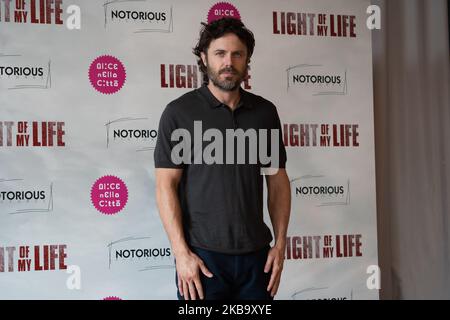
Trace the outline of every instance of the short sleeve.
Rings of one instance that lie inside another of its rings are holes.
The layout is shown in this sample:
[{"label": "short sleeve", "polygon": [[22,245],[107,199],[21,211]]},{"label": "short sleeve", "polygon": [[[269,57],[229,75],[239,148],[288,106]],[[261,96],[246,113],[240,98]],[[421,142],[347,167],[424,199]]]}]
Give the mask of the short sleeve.
[{"label": "short sleeve", "polygon": [[285,147],[283,140],[283,132],[280,119],[277,111],[275,107],[275,125],[279,132],[279,168],[285,168],[286,166],[287,159],[287,155]]},{"label": "short sleeve", "polygon": [[[269,138],[268,145],[268,149],[271,155],[271,157],[278,156],[278,163],[275,167],[283,169],[286,168],[287,156],[285,146],[283,140],[283,133],[280,119],[275,105],[271,104],[272,108],[271,116],[271,120],[270,129],[274,129],[278,131],[278,150],[274,151],[274,152],[278,152],[278,155],[274,155],[271,144]],[[274,168],[274,164],[272,163],[268,163],[262,167],[270,167]]]},{"label": "short sleeve", "polygon": [[171,136],[173,131],[178,128],[176,118],[172,108],[170,104],[165,108],[162,114],[159,123],[157,140],[155,149],[154,154],[154,160],[155,168],[169,168],[180,169],[185,166],[182,164],[175,164],[172,160],[171,153],[174,146],[175,142],[171,141]]}]

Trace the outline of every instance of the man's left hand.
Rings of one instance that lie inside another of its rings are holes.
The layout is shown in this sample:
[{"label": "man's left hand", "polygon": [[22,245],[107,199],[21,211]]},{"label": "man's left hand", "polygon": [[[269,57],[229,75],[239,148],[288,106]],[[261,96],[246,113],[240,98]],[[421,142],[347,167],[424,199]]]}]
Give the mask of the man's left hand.
[{"label": "man's left hand", "polygon": [[283,269],[284,259],[284,248],[280,248],[274,245],[269,251],[266,263],[264,268],[264,272],[267,273],[272,269],[271,276],[268,287],[267,286],[267,291],[270,291],[270,294],[273,298],[277,292],[280,283],[281,275]]}]

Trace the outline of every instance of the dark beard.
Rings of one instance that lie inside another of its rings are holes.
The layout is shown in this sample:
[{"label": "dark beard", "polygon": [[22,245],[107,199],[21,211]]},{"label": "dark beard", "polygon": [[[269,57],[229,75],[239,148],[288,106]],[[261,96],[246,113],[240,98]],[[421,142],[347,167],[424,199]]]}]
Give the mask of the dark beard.
[{"label": "dark beard", "polygon": [[[225,68],[216,73],[213,71],[208,67],[207,68],[207,73],[209,78],[215,86],[219,88],[224,91],[230,92],[234,91],[239,88],[245,76],[245,75],[238,72],[238,71],[231,67],[229,68]],[[220,75],[221,74],[225,72],[230,72],[238,76],[236,80],[221,80],[219,79]]]}]

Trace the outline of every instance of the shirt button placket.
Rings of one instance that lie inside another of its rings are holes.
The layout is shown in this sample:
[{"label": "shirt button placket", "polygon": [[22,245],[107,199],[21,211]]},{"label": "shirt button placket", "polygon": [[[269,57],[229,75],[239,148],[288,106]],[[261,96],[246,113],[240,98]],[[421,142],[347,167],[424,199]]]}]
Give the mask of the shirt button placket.
[{"label": "shirt button placket", "polygon": [[[237,188],[237,182],[236,184],[238,171],[237,168],[237,151],[236,142],[235,140],[233,144],[234,146],[234,156],[232,168],[233,168],[232,177],[232,191],[234,194],[234,199],[238,200],[239,196]],[[231,112],[232,127],[235,131],[238,127],[238,125],[235,116],[235,110],[230,110]],[[236,214],[236,205],[234,200],[233,202],[233,214]]]}]

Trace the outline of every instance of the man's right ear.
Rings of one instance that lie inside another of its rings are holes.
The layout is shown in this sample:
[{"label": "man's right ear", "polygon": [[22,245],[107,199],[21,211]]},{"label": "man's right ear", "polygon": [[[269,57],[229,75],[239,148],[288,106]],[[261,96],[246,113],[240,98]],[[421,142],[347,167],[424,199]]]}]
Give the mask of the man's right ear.
[{"label": "man's right ear", "polygon": [[203,52],[200,53],[202,61],[205,66],[207,66],[207,64],[206,59],[207,61],[206,56],[207,55]]}]

